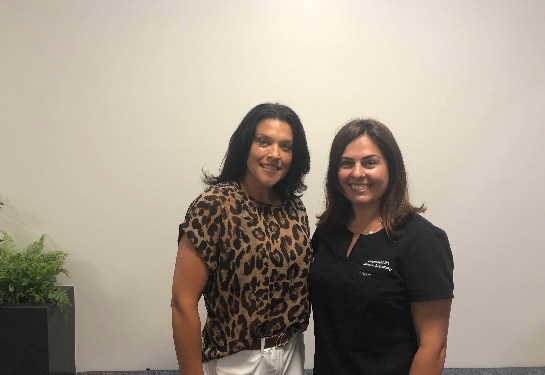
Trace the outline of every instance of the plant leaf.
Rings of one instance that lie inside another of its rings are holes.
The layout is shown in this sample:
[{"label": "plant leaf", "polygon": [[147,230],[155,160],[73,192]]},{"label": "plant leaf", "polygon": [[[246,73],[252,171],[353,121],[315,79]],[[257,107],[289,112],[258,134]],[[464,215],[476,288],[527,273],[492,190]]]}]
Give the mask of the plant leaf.
[{"label": "plant leaf", "polygon": [[22,251],[22,253],[37,255],[41,252],[44,246],[44,240],[45,234],[43,234],[40,238],[40,239],[36,241],[32,244]]},{"label": "plant leaf", "polygon": [[14,248],[13,241],[13,240],[5,231],[1,230],[0,231],[3,235],[2,241],[0,244],[0,251],[8,251],[8,252]]},{"label": "plant leaf", "polygon": [[52,251],[41,253],[44,246],[44,235],[21,252],[17,251],[11,237],[4,231],[0,230],[3,235],[3,240],[0,244],[0,304],[13,303],[37,303],[50,302],[59,307],[63,314],[67,319],[68,307],[72,305],[66,293],[54,285],[59,274],[63,273],[68,276],[68,271],[62,266],[67,254],[61,251]]}]

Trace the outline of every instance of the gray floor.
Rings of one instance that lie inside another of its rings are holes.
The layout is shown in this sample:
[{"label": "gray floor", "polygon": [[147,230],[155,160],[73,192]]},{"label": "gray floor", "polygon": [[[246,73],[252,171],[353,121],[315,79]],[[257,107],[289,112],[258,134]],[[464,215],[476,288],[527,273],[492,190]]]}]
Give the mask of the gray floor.
[{"label": "gray floor", "polygon": [[[459,368],[451,368],[443,370],[443,375],[545,375],[545,367],[517,367],[515,368],[479,368],[475,369]],[[80,372],[75,375],[179,375],[179,371],[168,371],[146,370],[141,371],[123,372],[116,371],[112,372]],[[312,375],[312,370],[305,370],[305,375]]]},{"label": "gray floor", "polygon": [[545,375],[545,367],[513,367],[511,368],[479,368],[475,369],[461,368],[452,368],[443,370],[443,375]]}]

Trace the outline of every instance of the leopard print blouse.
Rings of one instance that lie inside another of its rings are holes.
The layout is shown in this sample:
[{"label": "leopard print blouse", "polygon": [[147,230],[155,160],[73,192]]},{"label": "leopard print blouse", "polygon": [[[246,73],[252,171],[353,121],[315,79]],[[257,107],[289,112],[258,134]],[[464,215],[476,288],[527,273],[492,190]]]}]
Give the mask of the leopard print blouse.
[{"label": "leopard print blouse", "polygon": [[178,242],[185,233],[202,257],[209,270],[209,277],[203,294],[207,311],[207,319],[202,333],[203,341],[202,360],[206,361],[223,357],[245,349],[258,338],[270,336],[283,332],[289,327],[297,331],[306,331],[310,312],[307,279],[311,257],[310,237],[308,219],[304,205],[299,198],[287,199],[278,207],[256,201],[245,193],[236,181],[211,186],[192,203],[187,212],[184,223],[180,224]]}]

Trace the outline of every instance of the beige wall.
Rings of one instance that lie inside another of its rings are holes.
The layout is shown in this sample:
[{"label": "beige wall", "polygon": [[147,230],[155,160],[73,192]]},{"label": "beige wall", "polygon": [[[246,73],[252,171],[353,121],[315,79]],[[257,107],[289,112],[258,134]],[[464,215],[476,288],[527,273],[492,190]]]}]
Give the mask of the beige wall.
[{"label": "beige wall", "polygon": [[[231,133],[249,108],[263,101],[277,101],[293,106],[305,123],[313,164],[304,198],[314,230],[314,216],[322,209],[324,176],[328,149],[335,129],[354,116],[372,116],[389,125],[400,143],[410,175],[415,203],[427,203],[427,218],[448,232],[455,259],[455,294],[449,338],[448,367],[545,366],[545,252],[542,238],[545,206],[543,161],[545,76],[545,1],[488,1],[349,1],[195,0],[39,1],[1,0],[0,5],[0,196],[6,205],[0,212],[0,224],[22,245],[46,232],[48,247],[67,251],[70,277],[60,281],[77,286],[77,371],[102,370],[175,369],[176,363],[170,328],[170,291],[178,227],[189,204],[203,188],[199,180],[202,167],[216,173]],[[312,367],[314,343],[311,329],[307,334],[307,367]]]}]

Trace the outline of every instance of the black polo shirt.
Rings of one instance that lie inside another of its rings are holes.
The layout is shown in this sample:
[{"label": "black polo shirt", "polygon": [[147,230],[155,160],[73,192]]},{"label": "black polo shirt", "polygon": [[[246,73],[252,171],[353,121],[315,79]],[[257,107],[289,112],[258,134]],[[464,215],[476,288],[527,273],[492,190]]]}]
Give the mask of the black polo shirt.
[{"label": "black polo shirt", "polygon": [[345,256],[354,235],[346,228],[326,233],[318,228],[313,237],[314,260],[310,270],[310,294],[314,319],[315,346],[314,375],[408,374],[418,345],[409,303],[453,298],[453,259],[446,233],[418,215],[407,224],[398,242],[389,241],[384,229],[371,235],[360,235],[349,256]]}]

